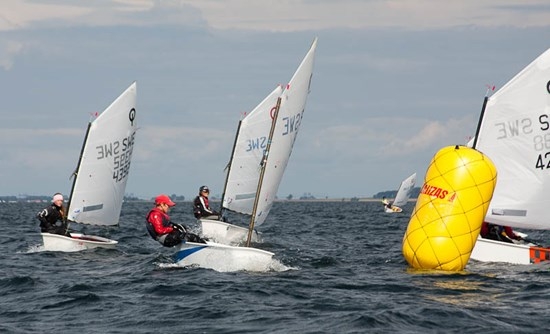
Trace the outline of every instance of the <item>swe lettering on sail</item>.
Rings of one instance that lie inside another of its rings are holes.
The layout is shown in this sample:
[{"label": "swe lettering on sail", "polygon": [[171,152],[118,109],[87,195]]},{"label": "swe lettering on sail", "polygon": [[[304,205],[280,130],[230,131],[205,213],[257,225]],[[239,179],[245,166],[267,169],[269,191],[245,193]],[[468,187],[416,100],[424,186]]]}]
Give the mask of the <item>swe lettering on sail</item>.
[{"label": "swe lettering on sail", "polygon": [[282,135],[284,136],[298,131],[303,115],[304,110],[301,110],[303,111],[295,115],[289,117],[285,117],[282,119],[283,125],[283,131]]},{"label": "swe lettering on sail", "polygon": [[112,159],[113,171],[113,179],[119,182],[125,179],[129,173],[131,158],[133,150],[135,136],[135,132],[129,136],[121,140],[119,140],[102,145],[96,146],[97,154],[97,160],[106,159]]},{"label": "swe lettering on sail", "polygon": [[265,149],[267,145],[267,137],[263,136],[261,137],[247,140],[246,152],[250,152],[251,151],[260,149],[265,150]]},{"label": "swe lettering on sail", "polygon": [[[533,121],[529,118],[524,118],[522,119],[518,119],[506,122],[499,122],[494,125],[497,127],[497,139],[503,139],[521,135],[526,134],[532,134],[534,130],[533,129]],[[543,132],[550,130],[550,115],[546,114],[541,114],[538,118],[539,129]]]},{"label": "swe lettering on sail", "polygon": [[531,119],[527,118],[522,119],[517,119],[512,121],[495,123],[495,127],[497,128],[497,139],[504,139],[513,137],[525,134],[530,134],[533,132]]}]

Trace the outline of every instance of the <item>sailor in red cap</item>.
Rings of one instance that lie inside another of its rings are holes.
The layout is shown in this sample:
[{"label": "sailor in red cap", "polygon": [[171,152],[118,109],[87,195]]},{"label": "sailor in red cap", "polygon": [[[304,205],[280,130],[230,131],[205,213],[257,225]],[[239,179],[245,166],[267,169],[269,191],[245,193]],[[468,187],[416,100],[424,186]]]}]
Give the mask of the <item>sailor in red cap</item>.
[{"label": "sailor in red cap", "polygon": [[183,241],[200,242],[204,243],[204,241],[198,236],[192,233],[190,233],[186,227],[180,224],[175,224],[171,222],[168,212],[170,208],[176,205],[167,195],[162,194],[155,197],[155,207],[148,213],[146,226],[148,231],[152,238],[156,240],[164,246],[171,247],[179,244]]}]

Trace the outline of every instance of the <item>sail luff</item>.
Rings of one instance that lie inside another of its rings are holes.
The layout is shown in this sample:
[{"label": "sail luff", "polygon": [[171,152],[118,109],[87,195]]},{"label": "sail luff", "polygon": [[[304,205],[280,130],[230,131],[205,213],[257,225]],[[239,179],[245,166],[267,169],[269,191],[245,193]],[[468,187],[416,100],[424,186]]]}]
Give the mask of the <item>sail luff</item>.
[{"label": "sail luff", "polygon": [[71,188],[71,190],[68,203],[67,204],[67,211],[65,214],[64,220],[67,221],[68,219],[68,212],[70,212],[72,208],[71,207],[72,199],[80,168],[82,161],[83,156],[91,126],[92,121],[89,121],[87,127],[83,143],[76,168],[72,175],[73,177],[73,182]]},{"label": "sail luff", "polygon": [[234,140],[234,142],[229,161],[226,168],[227,169],[226,174],[220,205],[220,211],[221,212],[223,217],[223,210],[226,209],[224,205],[224,203],[230,172],[231,174],[231,169],[232,163],[237,145],[237,141],[239,137],[240,129],[242,124],[242,120],[240,120],[238,124],[237,129]]},{"label": "sail luff", "polygon": [[471,147],[475,149],[477,144],[477,138],[478,140],[480,130],[485,112],[488,100],[489,99],[487,95],[486,95],[483,102],[481,111],[477,126],[475,135],[473,139],[473,143]]},{"label": "sail luff", "polygon": [[249,247],[254,229],[256,218],[256,214],[258,206],[261,191],[266,168],[268,164],[270,148],[274,132],[277,122],[279,111],[281,103],[281,97],[279,97],[273,114],[272,124],[268,138],[267,146],[264,153],[261,163],[261,170],[255,197],[252,214],[250,220],[248,236],[247,237],[246,246]]}]

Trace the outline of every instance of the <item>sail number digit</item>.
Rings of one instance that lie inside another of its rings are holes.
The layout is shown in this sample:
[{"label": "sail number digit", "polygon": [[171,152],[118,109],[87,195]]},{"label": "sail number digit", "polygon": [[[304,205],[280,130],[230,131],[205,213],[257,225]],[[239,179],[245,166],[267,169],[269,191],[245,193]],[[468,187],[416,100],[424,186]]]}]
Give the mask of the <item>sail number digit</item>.
[{"label": "sail number digit", "polygon": [[548,134],[534,136],[533,139],[534,149],[537,151],[549,150],[550,148],[550,134],[546,133]]},{"label": "sail number digit", "polygon": [[[546,134],[542,135],[538,135],[533,137],[533,143],[535,151],[538,151],[550,150],[550,134]],[[542,170],[550,168],[550,152],[548,151],[547,152],[539,154],[536,161],[536,168]]]},{"label": "sail number digit", "polygon": [[123,180],[128,176],[130,167],[131,158],[133,150],[135,131],[132,135],[127,138],[124,138],[122,142],[123,146],[122,152],[118,155],[114,157],[114,164],[113,179],[119,182]]},{"label": "sail number digit", "polygon": [[123,181],[129,173],[130,163],[134,144],[135,132],[129,136],[121,140],[117,140],[103,145],[96,146],[97,158],[98,160],[112,158],[113,174],[113,179],[117,182]]},{"label": "sail number digit", "polygon": [[536,168],[543,170],[545,169],[549,169],[550,167],[550,152],[547,152],[543,154],[539,154],[536,164]]}]

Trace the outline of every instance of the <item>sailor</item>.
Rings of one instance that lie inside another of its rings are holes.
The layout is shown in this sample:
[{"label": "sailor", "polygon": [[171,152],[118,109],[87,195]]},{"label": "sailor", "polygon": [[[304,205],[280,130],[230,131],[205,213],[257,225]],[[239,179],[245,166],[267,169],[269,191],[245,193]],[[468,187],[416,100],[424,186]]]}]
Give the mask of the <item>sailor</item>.
[{"label": "sailor", "polygon": [[205,243],[205,241],[195,234],[189,232],[186,226],[172,223],[168,214],[169,209],[176,204],[166,195],[162,194],[155,197],[155,207],[148,213],[146,221],[146,228],[152,238],[160,243],[164,246],[169,247],[175,246],[185,241]]},{"label": "sailor", "polygon": [[210,208],[209,203],[209,188],[204,185],[199,188],[199,194],[195,198],[193,202],[193,207],[194,216],[198,219],[204,218],[217,220],[220,219],[220,214],[216,211]]},{"label": "sailor", "polygon": [[37,217],[40,222],[41,233],[49,233],[70,236],[67,223],[65,219],[65,210],[63,205],[64,201],[63,195],[60,193],[55,193],[52,198],[52,203],[47,207],[40,211],[37,215]]},{"label": "sailor", "polygon": [[484,238],[499,241],[510,243],[517,241],[523,240],[522,237],[514,233],[512,228],[508,226],[504,226],[488,223],[484,221],[481,228],[480,235]]},{"label": "sailor", "polygon": [[382,203],[384,204],[385,208],[391,209],[392,207],[392,205],[390,201],[384,196],[382,199]]}]

